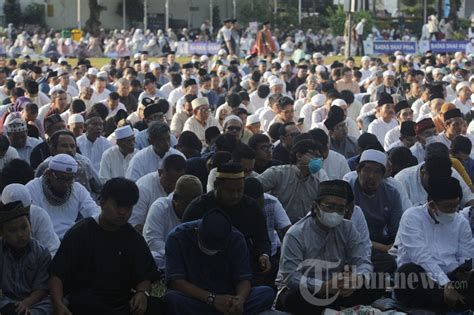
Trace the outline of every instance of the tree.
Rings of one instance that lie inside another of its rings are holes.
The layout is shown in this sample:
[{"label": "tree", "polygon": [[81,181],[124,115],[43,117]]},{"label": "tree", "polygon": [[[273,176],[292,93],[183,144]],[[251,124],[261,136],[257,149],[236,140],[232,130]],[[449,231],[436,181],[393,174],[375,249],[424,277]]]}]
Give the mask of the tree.
[{"label": "tree", "polygon": [[126,15],[127,19],[131,22],[132,26],[134,23],[143,21],[144,17],[144,5],[142,0],[123,0],[122,2],[118,3],[116,12],[119,16],[123,17],[123,1],[127,2],[126,3]]},{"label": "tree", "polygon": [[89,18],[86,22],[85,27],[85,29],[89,32],[94,36],[98,35],[100,31],[100,26],[101,24],[100,19],[100,15],[103,10],[106,10],[106,7],[98,4],[98,0],[89,0],[89,6],[90,14]]},{"label": "tree", "polygon": [[16,0],[5,0],[5,2],[3,6],[4,16],[5,14],[6,23],[12,23],[15,25],[17,25],[21,23],[21,7],[18,1]]},{"label": "tree", "polygon": [[26,24],[38,24],[43,27],[46,26],[45,20],[44,9],[44,5],[36,3],[31,3],[25,8],[25,12],[22,16],[22,21]]}]

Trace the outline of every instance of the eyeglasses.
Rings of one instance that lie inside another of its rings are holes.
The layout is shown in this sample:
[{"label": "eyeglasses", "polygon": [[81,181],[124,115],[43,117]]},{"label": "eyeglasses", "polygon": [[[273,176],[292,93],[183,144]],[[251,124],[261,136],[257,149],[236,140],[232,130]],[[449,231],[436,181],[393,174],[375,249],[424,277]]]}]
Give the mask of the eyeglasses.
[{"label": "eyeglasses", "polygon": [[319,205],[326,211],[336,212],[341,213],[345,213],[347,210],[347,206],[345,205],[339,205],[331,203],[322,203],[322,201]]},{"label": "eyeglasses", "polygon": [[210,111],[210,109],[208,108],[200,108],[199,111],[203,113],[209,113]]},{"label": "eyeglasses", "polygon": [[241,131],[242,129],[242,127],[238,126],[228,126],[226,129],[230,131]]},{"label": "eyeglasses", "polygon": [[58,181],[64,183],[70,183],[74,182],[75,178],[75,176],[59,176],[54,172],[52,172],[52,176]]}]

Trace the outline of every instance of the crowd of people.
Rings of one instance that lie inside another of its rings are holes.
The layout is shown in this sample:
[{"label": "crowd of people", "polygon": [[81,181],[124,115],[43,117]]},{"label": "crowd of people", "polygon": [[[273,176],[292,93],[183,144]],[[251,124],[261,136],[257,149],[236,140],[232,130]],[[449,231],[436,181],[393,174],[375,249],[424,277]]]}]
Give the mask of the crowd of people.
[{"label": "crowd of people", "polygon": [[[190,62],[178,63],[173,51],[160,55],[157,62],[149,62],[150,51],[133,56],[119,56],[98,69],[85,57],[74,63],[65,57],[18,61],[0,56],[0,180],[1,198],[0,314],[215,314],[256,314],[273,309],[295,314],[316,314],[327,308],[367,305],[380,298],[393,296],[401,307],[433,309],[439,311],[474,309],[474,239],[474,182],[473,60],[463,52],[412,56],[397,52],[386,60],[364,56],[359,64],[352,58],[328,63],[319,51],[307,58],[296,44],[291,58],[274,44],[267,21],[257,35],[255,49],[242,60],[236,57],[234,43],[226,28],[222,30],[223,47],[215,57],[193,55]],[[163,297],[152,296],[151,287],[161,279],[167,287]],[[392,285],[396,278],[412,279],[415,283]]]}]

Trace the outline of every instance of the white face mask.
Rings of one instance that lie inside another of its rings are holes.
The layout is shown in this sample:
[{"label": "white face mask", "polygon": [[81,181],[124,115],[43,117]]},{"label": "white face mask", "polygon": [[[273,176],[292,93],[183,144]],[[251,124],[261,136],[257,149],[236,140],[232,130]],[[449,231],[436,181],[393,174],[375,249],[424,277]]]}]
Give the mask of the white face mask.
[{"label": "white face mask", "polygon": [[200,241],[198,241],[198,245],[200,250],[205,254],[209,256],[213,256],[217,254],[220,251],[218,250],[211,250],[206,248],[202,245]]},{"label": "white face mask", "polygon": [[330,228],[333,228],[341,224],[344,218],[344,216],[336,212],[331,212],[333,213],[326,212],[319,209],[319,218],[321,223],[326,226]]},{"label": "white face mask", "polygon": [[436,220],[442,224],[449,224],[453,222],[455,218],[456,214],[457,213],[445,213],[438,210],[435,210],[433,214],[434,214]]},{"label": "white face mask", "polygon": [[210,92],[210,90],[202,88],[200,89],[201,93],[206,94]]}]

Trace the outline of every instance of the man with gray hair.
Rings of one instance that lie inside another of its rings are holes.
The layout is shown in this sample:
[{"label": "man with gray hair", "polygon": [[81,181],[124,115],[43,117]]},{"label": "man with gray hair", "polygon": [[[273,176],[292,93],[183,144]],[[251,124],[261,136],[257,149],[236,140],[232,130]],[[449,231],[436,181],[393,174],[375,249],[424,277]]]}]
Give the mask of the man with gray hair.
[{"label": "man with gray hair", "polygon": [[167,156],[175,154],[180,155],[185,158],[184,154],[170,146],[170,128],[165,124],[161,122],[153,122],[147,130],[148,138],[150,145],[137,153],[130,162],[125,175],[126,178],[136,181],[141,177],[156,170],[161,168],[162,163]]},{"label": "man with gray hair", "polygon": [[117,88],[117,92],[119,95],[119,99],[120,103],[124,104],[126,108],[128,114],[130,114],[135,111],[137,110],[138,104],[137,100],[134,95],[130,93],[130,84],[129,80],[123,77],[119,79],[118,79],[116,84]]},{"label": "man with gray hair", "polygon": [[158,198],[150,207],[143,230],[143,235],[151,251],[157,265],[159,269],[165,269],[165,245],[167,236],[176,226],[180,224],[184,212],[190,202],[195,198],[199,196],[203,193],[202,185],[199,179],[192,175],[183,175],[177,180],[174,192],[166,197]]}]

